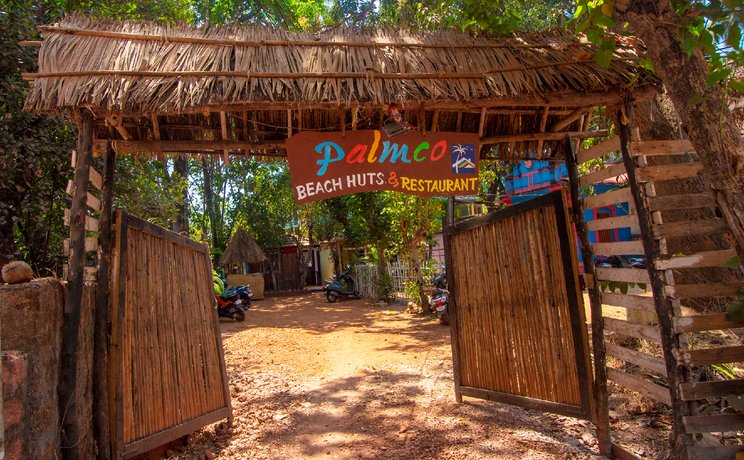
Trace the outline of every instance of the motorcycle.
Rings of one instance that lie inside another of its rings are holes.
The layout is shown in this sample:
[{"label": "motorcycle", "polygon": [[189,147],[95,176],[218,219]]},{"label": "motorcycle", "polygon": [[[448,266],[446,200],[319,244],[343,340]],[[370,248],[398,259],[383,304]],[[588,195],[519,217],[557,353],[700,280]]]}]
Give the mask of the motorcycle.
[{"label": "motorcycle", "polygon": [[221,294],[216,295],[218,317],[229,318],[239,322],[245,321],[245,313],[250,307],[250,302],[253,296],[252,292],[248,286],[235,286],[226,288]]},{"label": "motorcycle", "polygon": [[432,292],[431,304],[435,311],[439,320],[440,324],[449,325],[448,303],[449,297],[449,292],[447,289],[447,284],[445,274],[439,274],[434,279],[434,288]]},{"label": "motorcycle", "polygon": [[595,266],[602,268],[629,268],[646,269],[646,260],[642,257],[631,257],[621,255],[617,256],[595,256]]},{"label": "motorcycle", "polygon": [[333,303],[340,299],[349,298],[360,298],[356,285],[351,275],[351,266],[347,266],[345,270],[338,274],[331,280],[326,280],[323,289],[326,294],[328,302]]}]

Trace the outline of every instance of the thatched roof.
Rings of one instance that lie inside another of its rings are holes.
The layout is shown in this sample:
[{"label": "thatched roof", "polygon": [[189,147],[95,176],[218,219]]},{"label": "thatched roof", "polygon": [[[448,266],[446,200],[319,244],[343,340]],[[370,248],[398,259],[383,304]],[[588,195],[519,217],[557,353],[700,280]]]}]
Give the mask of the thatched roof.
[{"label": "thatched roof", "polygon": [[[314,34],[241,26],[201,29],[185,25],[169,26],[143,22],[108,22],[70,16],[55,26],[43,27],[38,73],[25,76],[34,82],[25,107],[34,112],[90,110],[99,118],[98,139],[163,142],[159,145],[120,142],[117,149],[124,153],[148,150],[177,152],[232,151],[281,155],[284,139],[298,130],[331,130],[379,128],[388,105],[395,103],[406,109],[405,117],[423,129],[478,132],[491,144],[530,143],[534,151],[535,136],[505,137],[542,132],[546,143],[564,138],[551,132],[582,131],[581,116],[594,106],[616,103],[630,91],[642,92],[657,84],[655,79],[633,63],[637,58],[631,50],[619,49],[607,70],[596,65],[593,46],[567,33],[499,38],[475,37],[462,32],[446,31],[423,34],[397,30],[356,31],[343,29]],[[201,141],[199,147],[174,141]]]},{"label": "thatched roof", "polygon": [[247,231],[239,227],[230,240],[225,250],[220,259],[220,265],[225,266],[234,264],[253,263],[261,262],[267,260],[267,258],[261,249]]}]

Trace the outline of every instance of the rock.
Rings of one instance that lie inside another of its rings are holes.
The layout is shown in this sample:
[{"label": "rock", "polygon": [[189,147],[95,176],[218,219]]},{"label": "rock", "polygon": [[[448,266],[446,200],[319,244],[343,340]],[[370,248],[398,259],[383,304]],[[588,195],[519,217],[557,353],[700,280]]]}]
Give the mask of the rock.
[{"label": "rock", "polygon": [[16,284],[29,282],[33,277],[33,272],[30,266],[26,263],[22,261],[13,261],[2,267],[2,277],[5,282],[9,284]]}]

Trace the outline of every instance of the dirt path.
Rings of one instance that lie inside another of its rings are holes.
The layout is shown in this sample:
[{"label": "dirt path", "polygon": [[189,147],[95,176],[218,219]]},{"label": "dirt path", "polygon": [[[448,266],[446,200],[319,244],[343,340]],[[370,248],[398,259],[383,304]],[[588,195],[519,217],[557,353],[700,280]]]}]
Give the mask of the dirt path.
[{"label": "dirt path", "polygon": [[454,399],[449,331],[432,319],[409,315],[399,307],[381,307],[362,299],[328,304],[319,292],[295,297],[268,299],[255,302],[244,323],[221,322],[235,419],[235,425],[227,431],[222,425],[210,427],[191,436],[188,446],[180,452],[169,452],[173,458],[277,459],[322,458],[344,459],[371,458],[400,459],[591,458],[597,454],[593,425],[585,422],[486,401],[470,400],[458,405]]}]

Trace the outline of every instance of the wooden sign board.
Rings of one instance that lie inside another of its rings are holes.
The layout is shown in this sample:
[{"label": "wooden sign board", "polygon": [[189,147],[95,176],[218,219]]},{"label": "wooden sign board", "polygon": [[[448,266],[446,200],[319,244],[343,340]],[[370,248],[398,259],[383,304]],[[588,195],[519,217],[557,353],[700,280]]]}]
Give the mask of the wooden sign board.
[{"label": "wooden sign board", "polygon": [[341,132],[302,132],[288,139],[286,144],[292,185],[296,202],[300,204],[352,193],[382,190],[390,190],[425,196],[475,195],[478,191],[478,174],[479,138],[477,134],[444,132],[428,132],[410,131],[391,138],[379,129]]}]

